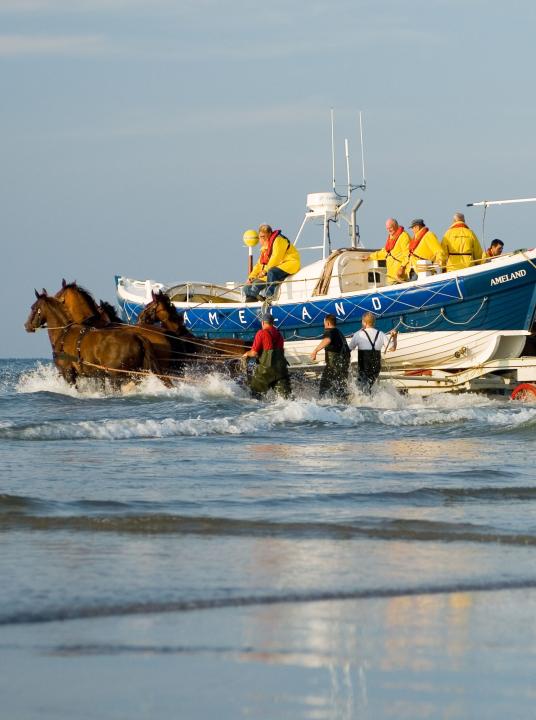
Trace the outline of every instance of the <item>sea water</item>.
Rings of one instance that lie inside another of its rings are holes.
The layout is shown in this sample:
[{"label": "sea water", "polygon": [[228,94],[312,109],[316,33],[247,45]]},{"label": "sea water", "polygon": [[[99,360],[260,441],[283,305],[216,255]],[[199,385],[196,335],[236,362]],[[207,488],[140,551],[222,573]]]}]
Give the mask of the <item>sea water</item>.
[{"label": "sea water", "polygon": [[153,378],[124,393],[113,393],[88,383],[77,389],[65,385],[49,361],[0,360],[0,667],[1,718],[418,718],[532,718],[536,691],[536,475],[534,467],[536,405],[470,394],[409,398],[381,382],[369,398],[355,391],[349,406],[317,400],[314,385],[300,385],[293,400],[251,400],[240,383],[216,374],[192,375],[167,388]]}]

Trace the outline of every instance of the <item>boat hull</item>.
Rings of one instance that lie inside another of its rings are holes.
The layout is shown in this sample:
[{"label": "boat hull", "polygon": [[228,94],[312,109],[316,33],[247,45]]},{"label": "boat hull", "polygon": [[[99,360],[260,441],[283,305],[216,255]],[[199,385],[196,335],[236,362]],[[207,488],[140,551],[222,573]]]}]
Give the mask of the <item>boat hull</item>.
[{"label": "boat hull", "polygon": [[[399,332],[397,351],[385,355],[392,369],[407,367],[466,367],[498,357],[517,357],[521,354],[526,336],[532,326],[536,303],[536,250],[520,252],[471,269],[423,278],[411,283],[373,288],[364,291],[275,302],[270,306],[276,325],[286,339],[286,352],[291,364],[306,364],[310,352],[322,336],[324,317],[330,313],[337,317],[338,328],[348,337],[360,328],[363,312],[371,311],[377,315],[377,327],[385,332],[395,329]],[[261,304],[176,302],[174,306],[185,315],[185,323],[194,334],[206,338],[236,337],[251,341],[260,326]],[[124,319],[132,324],[151,297],[151,290],[166,289],[161,284],[129,280],[118,276],[116,280],[118,299]]]}]

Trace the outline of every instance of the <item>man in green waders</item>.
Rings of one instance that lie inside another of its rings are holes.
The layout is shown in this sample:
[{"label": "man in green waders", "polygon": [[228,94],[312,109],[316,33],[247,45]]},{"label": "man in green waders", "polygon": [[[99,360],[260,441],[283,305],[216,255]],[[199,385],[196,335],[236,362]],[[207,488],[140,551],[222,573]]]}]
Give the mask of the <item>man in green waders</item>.
[{"label": "man in green waders", "polygon": [[331,396],[343,402],[347,402],[349,398],[348,385],[348,378],[350,363],[350,351],[345,337],[336,326],[336,317],[329,313],[324,320],[324,335],[322,340],[309,356],[315,362],[318,353],[323,349],[325,350],[325,366],[320,380],[319,397]]},{"label": "man in green waders", "polygon": [[259,360],[250,383],[250,387],[253,397],[259,398],[273,388],[281,397],[288,398],[291,394],[291,387],[288,366],[284,353],[284,341],[282,335],[274,326],[273,316],[269,313],[265,313],[262,317],[262,327],[255,336],[251,350],[244,353],[243,358],[253,357]]}]

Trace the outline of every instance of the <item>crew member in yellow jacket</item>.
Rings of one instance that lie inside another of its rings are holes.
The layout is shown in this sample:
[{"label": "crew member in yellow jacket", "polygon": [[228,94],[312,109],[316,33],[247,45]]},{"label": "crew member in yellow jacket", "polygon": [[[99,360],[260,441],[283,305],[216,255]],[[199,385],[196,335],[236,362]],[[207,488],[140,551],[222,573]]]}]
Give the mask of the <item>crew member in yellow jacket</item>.
[{"label": "crew member in yellow jacket", "polygon": [[418,218],[411,221],[410,226],[414,237],[410,239],[408,257],[408,263],[405,270],[408,274],[410,279],[415,279],[417,272],[417,263],[421,260],[429,260],[438,268],[440,273],[444,263],[444,258],[442,248],[436,235],[426,227],[423,219]]},{"label": "crew member in yellow jacket", "polygon": [[295,246],[278,230],[274,230],[268,225],[260,225],[258,232],[261,248],[259,259],[249,275],[247,283],[244,288],[246,302],[253,302],[272,298],[279,284],[287,277],[297,272],[301,267],[300,255]]},{"label": "crew member in yellow jacket", "polygon": [[405,269],[408,263],[410,238],[404,227],[399,225],[396,219],[390,217],[386,222],[386,228],[388,235],[385,246],[381,249],[372,253],[362,259],[381,260],[386,260],[387,278],[387,284],[393,284],[403,282],[408,279]]},{"label": "crew member in yellow jacket", "polygon": [[481,262],[483,250],[477,237],[471,229],[466,225],[464,214],[460,212],[456,212],[453,217],[453,223],[445,233],[441,244],[446,262],[446,271],[459,270]]}]

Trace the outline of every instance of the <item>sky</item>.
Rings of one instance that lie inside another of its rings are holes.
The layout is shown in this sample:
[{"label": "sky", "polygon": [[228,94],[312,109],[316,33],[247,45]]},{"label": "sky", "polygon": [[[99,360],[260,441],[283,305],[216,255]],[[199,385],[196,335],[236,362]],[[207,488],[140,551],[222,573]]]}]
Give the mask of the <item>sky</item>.
[{"label": "sky", "polygon": [[[0,194],[3,280],[0,285],[0,357],[51,357],[47,333],[27,334],[23,327],[37,288],[57,292],[63,278],[85,285],[97,298],[115,302],[114,275],[168,282],[183,280],[230,281],[246,278],[247,252],[242,243],[242,232],[266,222],[294,238],[303,218],[307,193],[332,190],[330,108],[334,108],[337,187],[345,189],[344,138],[349,138],[353,182],[362,182],[358,116],[363,112],[366,189],[358,217],[363,245],[376,248],[385,242],[385,218],[395,216],[402,225],[419,216],[440,237],[449,225],[453,214],[471,202],[536,196],[534,41],[536,5],[532,0],[329,0],[249,0],[0,0]],[[508,250],[532,246],[536,204],[523,204],[487,209],[484,240],[502,237]],[[482,211],[467,207],[466,219],[482,239]]]}]

